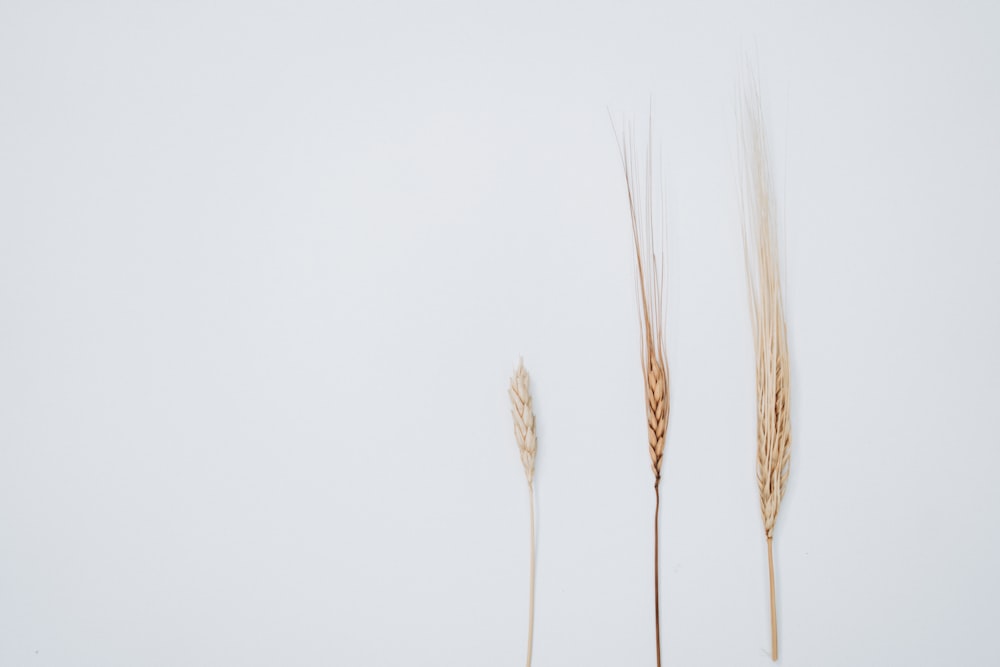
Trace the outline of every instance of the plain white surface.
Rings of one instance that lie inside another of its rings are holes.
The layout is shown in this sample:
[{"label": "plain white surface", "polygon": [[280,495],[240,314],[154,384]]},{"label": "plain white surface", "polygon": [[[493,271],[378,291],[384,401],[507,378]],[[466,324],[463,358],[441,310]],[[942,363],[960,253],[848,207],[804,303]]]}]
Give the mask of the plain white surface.
[{"label": "plain white surface", "polygon": [[673,399],[662,493],[662,619],[665,665],[769,665],[766,556],[755,487],[751,343],[737,223],[735,87],[743,54],[757,52],[786,227],[787,300],[793,361],[793,470],[776,533],[783,665],[1000,665],[1000,483],[1000,262],[1000,40],[1000,14],[992,3],[733,3],[619,3],[2,3],[0,22],[0,666],[505,665],[523,664],[528,569],[527,496],[509,419],[505,385],[519,353],[531,369],[539,425],[536,665],[653,665],[651,578],[652,489],[646,453],[626,202],[607,109],[644,116],[651,94],[664,155],[670,220],[667,325]]}]

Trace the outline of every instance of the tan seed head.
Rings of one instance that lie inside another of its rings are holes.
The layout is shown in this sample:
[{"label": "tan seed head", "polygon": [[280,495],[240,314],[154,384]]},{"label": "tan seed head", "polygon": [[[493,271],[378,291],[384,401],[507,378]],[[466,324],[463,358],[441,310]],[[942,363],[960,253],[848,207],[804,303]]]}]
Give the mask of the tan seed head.
[{"label": "tan seed head", "polygon": [[530,392],[530,379],[522,358],[511,379],[509,394],[512,406],[512,415],[516,442],[518,446],[522,463],[529,486],[533,484],[536,448],[535,419],[532,407],[532,400]]}]

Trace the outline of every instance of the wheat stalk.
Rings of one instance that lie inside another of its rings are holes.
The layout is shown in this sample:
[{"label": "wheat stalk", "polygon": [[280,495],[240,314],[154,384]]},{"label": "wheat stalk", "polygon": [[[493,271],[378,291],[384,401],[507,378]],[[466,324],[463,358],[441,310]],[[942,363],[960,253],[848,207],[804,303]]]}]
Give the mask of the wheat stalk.
[{"label": "wheat stalk", "polygon": [[535,543],[535,504],[533,483],[535,466],[535,457],[537,445],[535,430],[535,421],[530,390],[530,379],[522,358],[511,379],[509,393],[511,403],[515,437],[528,485],[530,509],[530,563],[527,661],[527,667],[531,665],[533,638],[535,571],[536,550]]},{"label": "wheat stalk", "polygon": [[756,470],[765,535],[767,540],[771,615],[772,659],[778,660],[778,646],[774,575],[773,533],[789,472],[791,435],[789,405],[789,358],[786,326],[782,302],[776,219],[758,79],[755,72],[750,72],[742,85],[740,129],[742,169],[741,193],[743,242],[756,363],[757,441]]},{"label": "wheat stalk", "polygon": [[637,298],[639,305],[641,363],[643,372],[648,445],[654,479],[655,504],[654,510],[654,612],[657,666],[661,665],[659,606],[659,486],[665,447],[665,438],[669,415],[669,370],[666,360],[663,333],[663,277],[656,250],[656,239],[663,243],[664,212],[662,198],[654,205],[654,177],[651,121],[650,120],[649,141],[645,156],[644,182],[639,179],[640,172],[632,125],[626,122],[621,135],[615,130],[624,172],[633,237],[637,274]]}]

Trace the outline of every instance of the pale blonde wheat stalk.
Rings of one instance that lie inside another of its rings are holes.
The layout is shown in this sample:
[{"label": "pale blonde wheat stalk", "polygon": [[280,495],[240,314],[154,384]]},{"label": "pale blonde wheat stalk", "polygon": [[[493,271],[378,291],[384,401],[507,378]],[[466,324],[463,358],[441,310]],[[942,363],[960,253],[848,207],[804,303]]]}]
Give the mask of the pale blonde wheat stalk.
[{"label": "pale blonde wheat stalk", "polygon": [[756,473],[759,487],[761,510],[767,544],[770,592],[772,659],[778,660],[778,646],[774,575],[773,533],[789,472],[791,435],[789,405],[789,357],[781,291],[775,206],[767,152],[758,79],[755,72],[750,71],[743,82],[740,109],[742,231],[756,363],[757,441]]},{"label": "pale blonde wheat stalk", "polygon": [[637,287],[639,307],[641,365],[643,373],[648,444],[654,478],[655,507],[654,512],[654,611],[657,666],[661,664],[659,605],[659,487],[669,413],[669,370],[666,360],[663,333],[663,278],[656,250],[657,238],[663,244],[664,213],[662,199],[654,199],[654,180],[652,131],[650,120],[649,141],[644,160],[645,174],[641,177],[635,144],[633,127],[626,122],[620,137],[616,131],[625,179],[633,236],[637,273]]},{"label": "pale blonde wheat stalk", "polygon": [[534,477],[536,446],[535,421],[530,390],[530,378],[521,358],[510,383],[509,394],[512,406],[512,413],[515,437],[526,477],[529,491],[531,542],[529,588],[527,667],[531,665],[533,634],[535,571],[536,550],[535,543],[535,503],[533,481]]}]

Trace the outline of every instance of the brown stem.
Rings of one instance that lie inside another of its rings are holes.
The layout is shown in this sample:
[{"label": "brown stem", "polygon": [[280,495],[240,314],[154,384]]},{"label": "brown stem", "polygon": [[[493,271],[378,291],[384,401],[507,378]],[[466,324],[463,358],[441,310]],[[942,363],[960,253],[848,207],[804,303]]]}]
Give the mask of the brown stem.
[{"label": "brown stem", "polygon": [[772,537],[767,537],[768,556],[770,592],[771,630],[772,652],[772,661],[778,661],[778,641],[776,612],[775,595],[775,584],[773,558]]},{"label": "brown stem", "polygon": [[654,516],[654,588],[655,610],[655,627],[657,667],[661,667],[660,628],[659,605],[659,563],[658,548],[659,544],[658,529],[659,522],[658,518],[660,499],[658,487],[659,480],[657,478],[654,488],[656,498]]}]

